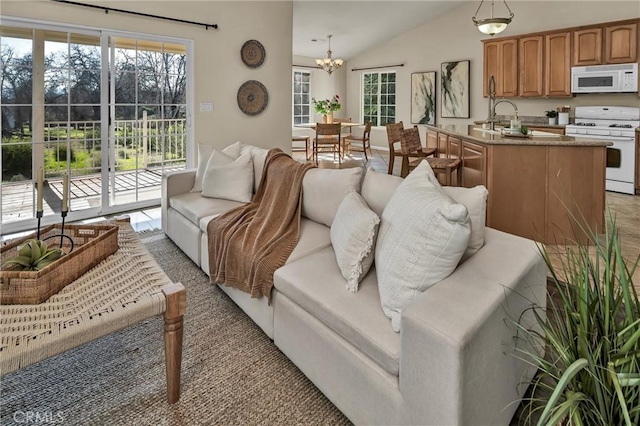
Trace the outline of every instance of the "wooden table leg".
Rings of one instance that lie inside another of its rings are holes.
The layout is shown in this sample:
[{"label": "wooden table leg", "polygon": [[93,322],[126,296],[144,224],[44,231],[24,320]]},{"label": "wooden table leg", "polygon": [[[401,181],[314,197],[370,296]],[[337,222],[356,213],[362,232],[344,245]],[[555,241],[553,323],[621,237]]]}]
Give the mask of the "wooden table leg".
[{"label": "wooden table leg", "polygon": [[186,308],[186,291],[184,287],[181,283],[174,283],[161,288],[166,298],[166,306],[164,326],[164,337],[167,387],[167,394],[168,402],[172,404],[178,401],[180,396],[180,384],[183,334],[183,318]]}]

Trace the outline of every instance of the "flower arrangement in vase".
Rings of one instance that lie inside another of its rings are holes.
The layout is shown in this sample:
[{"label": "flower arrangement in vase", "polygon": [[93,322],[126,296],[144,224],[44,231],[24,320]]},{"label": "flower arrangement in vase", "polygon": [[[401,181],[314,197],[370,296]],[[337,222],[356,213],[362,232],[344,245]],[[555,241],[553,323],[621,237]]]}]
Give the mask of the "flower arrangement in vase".
[{"label": "flower arrangement in vase", "polygon": [[340,110],[341,106],[339,102],[339,97],[336,93],[331,100],[327,99],[319,100],[312,98],[312,101],[316,112],[323,115],[323,123],[333,123],[333,112]]},{"label": "flower arrangement in vase", "polygon": [[558,115],[557,111],[555,110],[549,110],[545,112],[545,114],[548,119],[549,124],[551,125],[555,125],[556,123],[556,119]]}]

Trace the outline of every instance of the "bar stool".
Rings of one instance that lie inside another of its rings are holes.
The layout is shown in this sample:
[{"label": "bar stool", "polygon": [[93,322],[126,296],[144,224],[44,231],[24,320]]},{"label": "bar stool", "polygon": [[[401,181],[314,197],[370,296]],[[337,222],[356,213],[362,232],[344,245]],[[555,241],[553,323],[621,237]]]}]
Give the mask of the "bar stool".
[{"label": "bar stool", "polygon": [[292,147],[292,152],[298,152],[305,151],[306,155],[306,159],[308,162],[311,158],[311,154],[310,156],[311,151],[310,146],[310,137],[306,136],[292,136],[292,142],[305,142],[305,146],[304,150],[303,148]]},{"label": "bar stool", "polygon": [[435,174],[441,173],[445,173],[445,186],[451,186],[451,178],[453,171],[457,172],[456,186],[462,186],[462,161],[458,158],[448,158],[437,157],[433,158],[422,158],[414,160],[409,163],[409,170],[412,170],[419,165],[420,161],[427,160]]}]

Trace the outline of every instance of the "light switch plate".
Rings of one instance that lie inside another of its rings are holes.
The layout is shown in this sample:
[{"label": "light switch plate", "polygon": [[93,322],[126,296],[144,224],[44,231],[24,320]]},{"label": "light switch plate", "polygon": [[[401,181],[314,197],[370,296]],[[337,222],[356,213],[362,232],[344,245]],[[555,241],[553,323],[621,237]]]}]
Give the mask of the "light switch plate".
[{"label": "light switch plate", "polygon": [[211,102],[203,102],[201,103],[200,104],[200,112],[212,112],[213,110],[213,103]]}]

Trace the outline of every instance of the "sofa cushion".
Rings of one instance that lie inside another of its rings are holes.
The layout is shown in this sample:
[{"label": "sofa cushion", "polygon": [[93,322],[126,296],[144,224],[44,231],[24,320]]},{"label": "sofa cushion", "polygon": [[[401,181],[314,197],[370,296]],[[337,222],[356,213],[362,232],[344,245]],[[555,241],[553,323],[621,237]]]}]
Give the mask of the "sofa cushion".
[{"label": "sofa cushion", "polygon": [[384,173],[376,172],[373,168],[369,168],[366,172],[362,185],[361,195],[370,207],[378,216],[382,215],[384,209],[396,188],[405,180],[400,177],[391,175]]},{"label": "sofa cushion", "polygon": [[346,195],[350,192],[360,192],[363,169],[359,167],[354,168],[340,169],[311,169],[304,175],[303,185],[302,216],[330,227],[340,204]]},{"label": "sofa cushion", "polygon": [[[198,167],[196,171],[196,175],[194,185],[191,192],[202,192],[202,181],[207,168],[208,162],[215,148],[212,145],[198,144]],[[240,153],[240,148],[239,141],[235,143],[221,150],[221,152],[235,159],[239,157]]]},{"label": "sofa cushion", "polygon": [[232,157],[221,152],[214,150],[210,158],[203,178],[202,187],[202,196],[213,198],[218,198],[241,202],[250,202],[253,194],[253,167],[250,153],[246,153],[235,159]]},{"label": "sofa cushion", "polygon": [[[317,223],[303,217],[300,222],[299,237],[298,242],[288,259],[286,263],[289,263],[303,257],[327,247],[331,246],[330,235],[330,229],[323,225]],[[223,213],[223,212],[203,217],[200,221],[199,226],[201,231],[206,234],[209,221]]]},{"label": "sofa cushion", "polygon": [[169,205],[188,219],[195,225],[199,226],[199,220],[206,216],[223,213],[235,207],[243,205],[243,203],[233,201],[214,198],[210,198],[202,197],[200,193],[185,193],[171,197],[169,201]]},{"label": "sofa cushion", "polygon": [[325,248],[331,246],[330,231],[328,227],[305,218],[301,218],[298,243],[285,263],[289,263]]},{"label": "sofa cushion", "polygon": [[466,207],[456,203],[428,178],[428,174],[431,170],[427,162],[422,162],[396,190],[383,212],[375,254],[375,261],[378,274],[379,288],[383,311],[391,319],[393,331],[400,332],[401,312],[416,296],[452,273],[468,246],[470,234],[470,222]]},{"label": "sofa cushion", "polygon": [[346,195],[339,207],[331,227],[331,242],[336,255],[336,259],[342,274],[347,282],[347,289],[352,292],[357,292],[359,283],[369,270],[374,260],[374,247],[380,220],[379,216],[370,209],[360,194],[352,192]]},{"label": "sofa cushion", "polygon": [[328,247],[317,252],[290,263],[277,270],[274,276],[274,284],[277,289],[351,344],[356,348],[391,374],[398,376],[399,369],[400,335],[392,331],[384,314],[380,307],[375,268],[372,268],[360,284],[360,290],[356,293],[350,293],[345,288],[345,281],[338,267],[333,249]]}]

